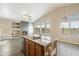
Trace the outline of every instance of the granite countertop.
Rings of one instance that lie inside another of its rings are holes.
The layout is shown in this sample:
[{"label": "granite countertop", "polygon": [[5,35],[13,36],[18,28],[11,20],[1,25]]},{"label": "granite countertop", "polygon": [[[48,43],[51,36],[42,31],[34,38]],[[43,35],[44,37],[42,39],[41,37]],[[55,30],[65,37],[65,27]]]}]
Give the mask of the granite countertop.
[{"label": "granite countertop", "polygon": [[22,37],[32,41],[36,43],[46,47],[48,44],[52,42],[52,41],[43,40],[39,39],[33,39],[33,37],[22,36]]}]

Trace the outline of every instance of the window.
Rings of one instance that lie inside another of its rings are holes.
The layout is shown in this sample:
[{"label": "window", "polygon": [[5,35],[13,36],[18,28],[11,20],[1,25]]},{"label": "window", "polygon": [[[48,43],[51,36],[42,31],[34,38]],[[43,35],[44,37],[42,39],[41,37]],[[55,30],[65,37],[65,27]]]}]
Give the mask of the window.
[{"label": "window", "polygon": [[70,35],[79,35],[79,14],[77,14],[73,15],[64,17],[61,18],[60,26],[62,35],[63,34]]},{"label": "window", "polygon": [[51,26],[50,21],[45,21],[43,22],[41,24],[41,22],[37,24],[34,24],[34,38],[37,37],[39,38],[39,36],[41,40],[43,40],[50,41],[51,39],[51,32],[50,34]]}]

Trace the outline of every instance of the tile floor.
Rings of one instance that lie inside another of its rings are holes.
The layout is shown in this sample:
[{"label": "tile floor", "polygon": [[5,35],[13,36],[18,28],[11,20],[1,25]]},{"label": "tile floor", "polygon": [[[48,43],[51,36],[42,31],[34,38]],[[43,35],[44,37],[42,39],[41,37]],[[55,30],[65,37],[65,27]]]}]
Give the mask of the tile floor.
[{"label": "tile floor", "polygon": [[8,40],[0,41],[0,56],[23,56],[25,55],[21,52],[23,40],[19,39],[15,39],[13,40]]}]

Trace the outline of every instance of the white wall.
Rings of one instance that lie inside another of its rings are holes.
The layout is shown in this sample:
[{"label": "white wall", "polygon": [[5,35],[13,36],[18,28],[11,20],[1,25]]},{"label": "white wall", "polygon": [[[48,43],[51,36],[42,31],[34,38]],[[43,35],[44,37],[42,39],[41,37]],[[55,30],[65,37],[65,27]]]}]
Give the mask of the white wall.
[{"label": "white wall", "polygon": [[28,31],[28,26],[29,26],[28,22],[21,22],[21,31]]},{"label": "white wall", "polygon": [[31,23],[29,23],[29,27],[28,30],[30,38],[32,35],[33,37],[33,24]]}]

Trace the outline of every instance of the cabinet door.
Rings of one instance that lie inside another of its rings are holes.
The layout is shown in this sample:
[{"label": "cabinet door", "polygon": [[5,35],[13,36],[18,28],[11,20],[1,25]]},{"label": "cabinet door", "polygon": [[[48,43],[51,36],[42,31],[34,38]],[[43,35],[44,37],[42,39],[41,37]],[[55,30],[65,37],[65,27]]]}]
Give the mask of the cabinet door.
[{"label": "cabinet door", "polygon": [[36,44],[36,56],[43,56],[44,54],[43,46],[42,46],[38,44]]},{"label": "cabinet door", "polygon": [[35,48],[34,50],[35,46],[34,48],[34,42],[28,40],[28,55],[31,56],[35,56]]},{"label": "cabinet door", "polygon": [[27,39],[24,38],[23,44],[22,47],[22,51],[26,56],[27,54],[28,49],[25,48],[28,48],[27,45],[28,42]]},{"label": "cabinet door", "polygon": [[28,57],[28,51],[29,53],[28,46],[29,48],[28,43],[28,39],[26,39],[24,38],[26,46],[25,44],[25,53]]}]

